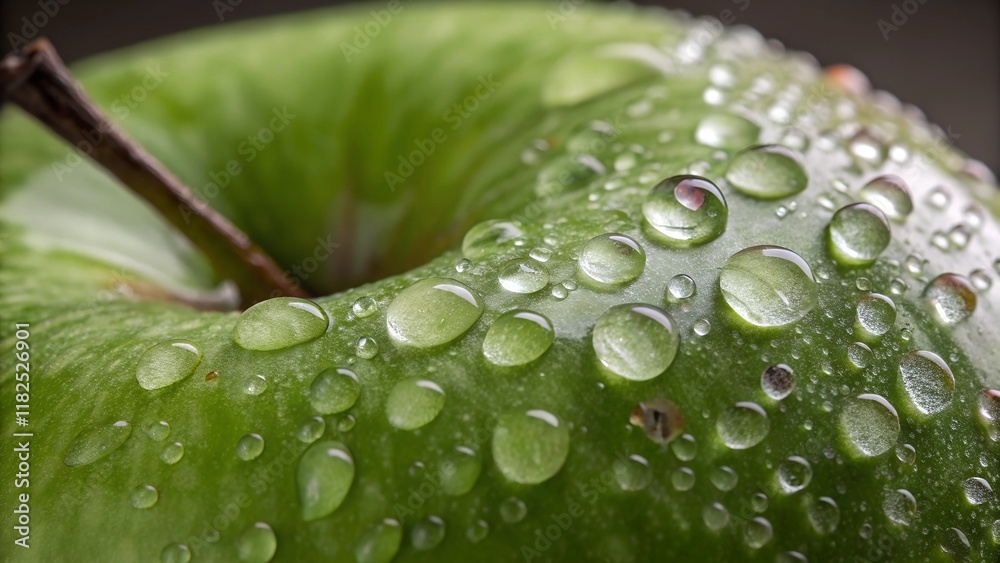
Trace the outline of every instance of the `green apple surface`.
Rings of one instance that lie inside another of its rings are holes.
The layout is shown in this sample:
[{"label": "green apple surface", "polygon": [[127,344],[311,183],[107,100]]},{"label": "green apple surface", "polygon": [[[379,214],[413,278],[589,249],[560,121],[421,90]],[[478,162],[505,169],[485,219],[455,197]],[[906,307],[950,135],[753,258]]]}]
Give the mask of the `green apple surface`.
[{"label": "green apple surface", "polygon": [[[997,559],[1000,517],[991,485],[998,482],[1000,328],[991,281],[1000,241],[994,180],[945,142],[942,131],[886,93],[865,91],[859,76],[823,74],[810,56],[784,52],[751,30],[652,10],[564,5],[392,3],[281,18],[188,34],[89,60],[73,69],[87,90],[127,132],[272,255],[316,300],[277,298],[242,312],[202,312],[175,301],[225,298],[205,256],[120,185],[11,106],[0,117],[0,242],[2,529],[4,559],[23,561],[404,561],[893,560]],[[31,442],[26,483],[16,478],[21,440]],[[20,427],[14,404],[29,404]]]}]

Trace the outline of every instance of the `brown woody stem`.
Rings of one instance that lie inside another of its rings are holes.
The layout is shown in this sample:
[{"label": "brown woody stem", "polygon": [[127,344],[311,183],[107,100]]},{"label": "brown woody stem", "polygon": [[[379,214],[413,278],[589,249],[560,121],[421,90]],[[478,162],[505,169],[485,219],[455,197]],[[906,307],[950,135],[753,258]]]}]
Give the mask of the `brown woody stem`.
[{"label": "brown woody stem", "polygon": [[276,263],[244,233],[200,199],[157,160],[110,122],[104,113],[88,96],[74,79],[47,39],[37,39],[18,52],[10,53],[0,61],[0,103],[9,100],[22,108],[72,145],[81,148],[93,160],[118,178],[121,182],[158,211],[207,256],[218,274],[233,281],[239,288],[243,307],[277,295],[306,297],[307,293],[286,277]]}]

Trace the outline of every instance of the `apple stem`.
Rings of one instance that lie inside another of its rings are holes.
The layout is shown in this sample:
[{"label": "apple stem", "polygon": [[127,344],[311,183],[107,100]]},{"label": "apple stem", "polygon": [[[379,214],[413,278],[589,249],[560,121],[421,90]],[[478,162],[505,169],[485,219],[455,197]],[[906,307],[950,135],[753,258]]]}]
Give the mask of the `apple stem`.
[{"label": "apple stem", "polygon": [[41,38],[0,59],[0,104],[9,99],[72,145],[78,147],[166,218],[206,255],[219,275],[234,282],[239,289],[243,308],[275,296],[292,296],[307,297],[309,293],[286,277],[272,258],[243,232],[203,201],[156,159],[111,122],[74,79],[48,40]]}]

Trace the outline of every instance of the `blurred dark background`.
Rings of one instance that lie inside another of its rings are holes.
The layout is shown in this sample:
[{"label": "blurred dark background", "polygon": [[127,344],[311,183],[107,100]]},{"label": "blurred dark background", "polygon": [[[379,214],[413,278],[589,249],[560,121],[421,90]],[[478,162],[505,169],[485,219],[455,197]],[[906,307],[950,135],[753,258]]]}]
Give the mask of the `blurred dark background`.
[{"label": "blurred dark background", "polygon": [[[639,0],[637,4],[655,4],[684,9],[692,13],[726,19],[725,10],[730,10],[735,23],[751,25],[768,37],[782,41],[789,48],[812,52],[822,64],[849,63],[866,72],[876,88],[884,89],[923,109],[930,119],[956,135],[955,142],[968,153],[1000,172],[1000,0]],[[67,61],[182,30],[347,2],[326,0],[60,0],[3,0],[0,4],[0,26],[5,36],[3,52],[10,50],[12,32],[21,35],[25,16],[29,21],[47,5],[55,16],[37,16],[46,22],[39,31],[50,38]],[[555,9],[559,1],[549,0]]]}]

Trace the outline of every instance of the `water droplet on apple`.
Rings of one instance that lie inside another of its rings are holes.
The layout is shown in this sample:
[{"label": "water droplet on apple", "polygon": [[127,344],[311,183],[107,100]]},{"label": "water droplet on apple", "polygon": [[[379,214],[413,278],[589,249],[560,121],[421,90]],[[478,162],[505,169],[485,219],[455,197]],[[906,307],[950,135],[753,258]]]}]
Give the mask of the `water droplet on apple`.
[{"label": "water droplet on apple", "polygon": [[636,241],[625,235],[609,233],[600,235],[587,242],[580,253],[579,266],[582,272],[591,279],[601,284],[622,284],[630,282],[636,279],[644,272],[646,258],[644,251]]},{"label": "water droplet on apple", "polygon": [[241,561],[245,561],[249,563],[266,563],[272,559],[277,547],[277,539],[273,530],[269,525],[263,522],[256,522],[244,530],[236,541],[237,552]]},{"label": "water droplet on apple", "polygon": [[888,245],[891,239],[891,232],[888,221],[883,213],[876,207],[867,203],[855,203],[841,208],[835,213],[830,222],[828,230],[830,249],[833,256],[841,265],[856,266],[868,265],[875,261]]},{"label": "water droplet on apple", "polygon": [[779,466],[777,472],[779,482],[784,492],[789,494],[797,492],[807,487],[811,480],[813,472],[811,465],[806,459],[800,456],[790,456],[783,461]]},{"label": "water droplet on apple", "polygon": [[439,516],[431,515],[422,519],[415,524],[412,529],[410,538],[412,546],[418,551],[425,551],[430,550],[439,545],[443,540],[446,533],[446,527],[444,522]]},{"label": "water droplet on apple", "polygon": [[739,450],[750,448],[760,443],[768,435],[770,428],[770,422],[764,409],[755,403],[751,402],[739,402],[724,411],[716,421],[716,429],[719,437],[725,445],[732,449]]},{"label": "water droplet on apple", "polygon": [[916,499],[910,492],[905,489],[898,489],[896,490],[890,490],[886,495],[883,505],[883,510],[885,514],[891,521],[904,526],[909,526],[912,522],[916,514],[917,506]]},{"label": "water droplet on apple", "polygon": [[743,536],[744,540],[749,547],[754,549],[758,549],[770,542],[773,536],[773,527],[767,519],[758,516],[748,521],[744,528]]},{"label": "water droplet on apple", "polygon": [[166,439],[170,433],[170,426],[168,422],[160,420],[162,421],[152,422],[145,427],[145,432],[150,439],[154,441],[161,441]]},{"label": "water droplet on apple", "polygon": [[498,254],[503,246],[517,238],[523,236],[523,232],[517,224],[511,222],[495,220],[490,220],[473,226],[466,234],[463,240],[462,251],[466,259],[477,261]]},{"label": "water droplet on apple", "polygon": [[556,415],[544,410],[512,411],[503,416],[494,430],[492,448],[494,462],[502,474],[509,480],[517,483],[528,484],[540,483],[552,477],[561,469],[569,452],[570,438],[568,428]]},{"label": "water droplet on apple", "polygon": [[952,273],[946,273],[938,276],[931,281],[924,290],[924,297],[936,313],[939,320],[948,325],[955,324],[964,320],[973,314],[977,305],[977,296],[969,281],[963,276]]},{"label": "water droplet on apple", "polygon": [[894,302],[887,296],[870,292],[860,298],[856,310],[856,317],[861,327],[871,335],[880,336],[889,331],[894,325],[896,318],[896,308]]},{"label": "water droplet on apple", "polygon": [[839,505],[831,498],[823,496],[815,500],[809,499],[807,511],[807,517],[814,530],[821,534],[829,534],[835,531],[839,523],[840,515]]},{"label": "water droplet on apple", "polygon": [[778,145],[765,145],[745,149],[736,154],[730,163],[726,178],[735,189],[748,196],[758,199],[776,199],[792,196],[804,190],[808,183],[808,177],[797,155],[788,148]]},{"label": "water droplet on apple", "polygon": [[185,451],[183,444],[179,442],[175,442],[165,446],[161,452],[160,457],[161,461],[169,465],[173,465],[179,462],[183,458]]},{"label": "water droplet on apple", "polygon": [[707,116],[700,121],[695,132],[696,141],[707,146],[726,149],[739,149],[757,142],[761,127],[743,117],[728,113],[718,113]]},{"label": "water droplet on apple", "polygon": [[357,563],[390,563],[397,553],[402,542],[403,532],[402,526],[396,519],[387,518],[368,527],[359,539],[354,551]]},{"label": "water droplet on apple", "polygon": [[309,397],[310,403],[315,411],[323,415],[341,413],[352,407],[360,396],[361,388],[357,375],[351,370],[344,368],[328,368],[317,375],[310,385]]},{"label": "water droplet on apple", "polygon": [[890,219],[899,221],[904,219],[913,211],[913,204],[908,185],[901,177],[891,174],[875,177],[862,187],[859,193],[861,199],[877,207]]},{"label": "water droplet on apple", "polygon": [[404,430],[412,430],[422,427],[431,422],[437,417],[445,405],[446,397],[444,390],[436,383],[426,379],[412,378],[398,382],[393,388],[386,401],[386,414],[390,422],[394,427]]},{"label": "water droplet on apple", "polygon": [[160,563],[188,563],[192,557],[190,549],[186,545],[174,543],[171,543],[164,547],[160,554]]},{"label": "water droplet on apple", "polygon": [[542,290],[549,283],[549,274],[546,268],[540,263],[534,260],[526,259],[517,259],[509,262],[502,266],[498,275],[499,282],[503,288],[514,293],[529,294]]},{"label": "water droplet on apple", "polygon": [[237,443],[236,448],[236,454],[242,461],[250,461],[260,456],[264,450],[265,444],[264,440],[259,434],[251,433],[241,437]]},{"label": "water droplet on apple", "polygon": [[640,304],[626,304],[612,307],[599,318],[593,329],[592,343],[597,356],[602,365],[615,374],[633,381],[643,381],[651,379],[663,373],[674,360],[679,346],[679,334],[675,323],[667,313],[653,306]]},{"label": "water droplet on apple", "polygon": [[851,443],[865,456],[877,456],[887,451],[895,445],[900,431],[899,417],[894,407],[884,398],[875,394],[864,394],[848,400],[841,414],[840,420],[843,431]]},{"label": "water droplet on apple", "polygon": [[301,442],[307,444],[311,444],[320,438],[324,433],[326,429],[326,422],[322,417],[316,416],[306,419],[296,431],[296,438]]},{"label": "water droplet on apple", "polygon": [[761,386],[763,391],[771,398],[779,401],[787,397],[793,390],[795,386],[795,378],[793,370],[788,366],[784,364],[774,364],[765,369],[761,376]]},{"label": "water droplet on apple", "polygon": [[133,507],[139,509],[146,509],[150,508],[156,504],[159,497],[157,489],[153,486],[144,484],[136,487],[130,492],[130,502]]},{"label": "water droplet on apple", "polygon": [[987,502],[993,498],[993,490],[991,486],[985,479],[978,477],[973,477],[965,480],[962,483],[966,498],[970,504],[977,505]]},{"label": "water droplet on apple", "polygon": [[67,452],[64,458],[65,465],[72,467],[90,464],[108,455],[120,447],[131,436],[132,426],[128,421],[121,420],[111,423],[100,423],[82,431],[77,435]]},{"label": "water droplet on apple", "polygon": [[617,460],[613,466],[613,472],[616,480],[620,488],[625,491],[638,491],[646,488],[652,480],[652,471],[650,467],[649,462],[646,458],[636,454],[632,454],[625,458],[621,458]]},{"label": "water droplet on apple", "polygon": [[717,186],[708,179],[697,176],[684,175],[668,178],[652,188],[642,204],[642,211],[646,221],[658,234],[657,238],[669,246],[684,247],[706,243],[720,236],[725,230],[728,217],[728,208],[724,196]]},{"label": "water droplet on apple", "polygon": [[714,531],[718,531],[724,529],[729,525],[730,519],[728,510],[719,502],[715,502],[704,507],[702,511],[702,519],[708,529]]}]

